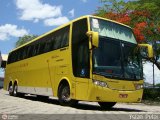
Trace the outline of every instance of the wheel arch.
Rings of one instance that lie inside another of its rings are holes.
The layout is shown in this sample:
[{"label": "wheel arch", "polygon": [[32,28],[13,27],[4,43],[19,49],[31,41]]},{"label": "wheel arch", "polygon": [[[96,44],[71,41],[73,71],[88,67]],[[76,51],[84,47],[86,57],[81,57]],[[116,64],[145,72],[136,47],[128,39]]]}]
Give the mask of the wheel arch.
[{"label": "wheel arch", "polygon": [[56,91],[57,91],[57,94],[56,95],[58,96],[59,89],[62,84],[68,84],[71,91],[71,84],[68,78],[67,77],[63,77],[60,81],[58,85],[58,87]]},{"label": "wheel arch", "polygon": [[15,79],[14,84],[15,86],[15,84],[18,85],[18,81],[19,80]]},{"label": "wheel arch", "polygon": [[13,88],[13,81],[11,79],[8,84],[7,90],[9,90],[9,87],[12,86]]}]

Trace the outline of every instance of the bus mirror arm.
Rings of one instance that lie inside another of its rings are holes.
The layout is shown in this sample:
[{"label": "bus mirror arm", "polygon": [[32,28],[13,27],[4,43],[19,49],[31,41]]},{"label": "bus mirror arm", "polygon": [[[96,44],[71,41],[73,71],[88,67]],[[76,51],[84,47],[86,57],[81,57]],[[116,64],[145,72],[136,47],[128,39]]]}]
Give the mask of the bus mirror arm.
[{"label": "bus mirror arm", "polygon": [[99,43],[99,37],[98,32],[90,31],[89,31],[85,34],[89,37],[89,39],[91,42],[92,46],[97,47],[98,47]]},{"label": "bus mirror arm", "polygon": [[[145,54],[147,54],[147,55],[144,55],[150,58],[153,58],[154,57],[153,50],[152,46],[148,44],[138,44],[139,49],[140,48],[141,53],[144,53],[145,52]],[[146,50],[144,51],[144,49]],[[148,54],[147,53],[148,53]]]}]

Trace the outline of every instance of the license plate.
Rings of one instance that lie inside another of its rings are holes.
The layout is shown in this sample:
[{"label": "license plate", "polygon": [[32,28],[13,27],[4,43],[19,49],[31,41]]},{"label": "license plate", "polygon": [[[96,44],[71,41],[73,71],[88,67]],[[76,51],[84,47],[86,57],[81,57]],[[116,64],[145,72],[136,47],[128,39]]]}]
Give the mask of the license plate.
[{"label": "license plate", "polygon": [[119,97],[122,98],[127,98],[128,96],[128,94],[119,94]]}]

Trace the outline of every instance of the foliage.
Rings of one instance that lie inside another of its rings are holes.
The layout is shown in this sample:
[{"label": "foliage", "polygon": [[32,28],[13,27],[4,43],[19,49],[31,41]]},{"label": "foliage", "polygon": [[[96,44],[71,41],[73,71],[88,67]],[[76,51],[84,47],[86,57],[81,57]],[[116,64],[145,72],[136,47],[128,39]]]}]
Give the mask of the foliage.
[{"label": "foliage", "polygon": [[132,27],[138,43],[146,43],[153,44],[154,46],[154,53],[155,57],[152,59],[146,58],[146,60],[148,60],[152,62],[160,69],[160,64],[158,61],[158,60],[160,56],[160,44],[156,44],[158,43],[155,41],[160,41],[160,9],[160,0],[127,0],[129,1],[123,0],[101,0],[101,1],[103,4],[103,6],[98,8],[95,15],[103,17],[117,21],[128,25]]},{"label": "foliage", "polygon": [[159,93],[160,89],[160,88],[145,88],[144,91],[143,96],[143,100],[147,100],[160,101],[160,91]]},{"label": "foliage", "polygon": [[160,83],[156,84],[157,85],[155,86],[160,88]]},{"label": "foliage", "polygon": [[19,37],[18,41],[17,41],[15,46],[18,47],[24,44],[25,43],[26,43],[39,36],[35,35],[24,35],[23,37]]}]

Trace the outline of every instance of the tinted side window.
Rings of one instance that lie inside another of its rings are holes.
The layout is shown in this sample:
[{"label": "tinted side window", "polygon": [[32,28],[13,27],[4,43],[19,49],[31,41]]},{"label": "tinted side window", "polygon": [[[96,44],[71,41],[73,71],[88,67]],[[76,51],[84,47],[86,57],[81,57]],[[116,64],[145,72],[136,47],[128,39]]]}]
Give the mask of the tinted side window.
[{"label": "tinted side window", "polygon": [[68,26],[64,28],[59,30],[52,34],[54,34],[54,49],[62,48],[68,46],[69,44],[69,27],[71,26]]},{"label": "tinted side window", "polygon": [[87,36],[86,34],[87,30],[88,32],[87,19],[83,19],[73,23],[72,38],[72,60],[73,72],[74,76],[79,77],[89,77],[89,41]]},{"label": "tinted side window", "polygon": [[64,30],[63,28],[61,32],[64,34],[62,34],[61,47],[65,47],[69,45],[69,27],[70,26],[64,28]]},{"label": "tinted side window", "polygon": [[8,57],[7,65],[8,64],[10,64],[13,60],[13,56],[12,58],[13,54],[14,53],[10,53]]},{"label": "tinted side window", "polygon": [[26,59],[27,57],[27,51],[28,47],[26,45],[23,49],[23,54],[22,59]]},{"label": "tinted side window", "polygon": [[35,56],[41,54],[64,47],[65,47],[69,45],[69,34],[70,26],[67,26],[63,28],[52,33],[41,38],[40,39],[33,42],[17,50],[10,53],[8,60],[8,64],[21,60]]},{"label": "tinted side window", "polygon": [[56,49],[60,48],[61,40],[61,34],[58,33],[60,32],[56,32],[55,36],[55,40],[54,49]]}]

